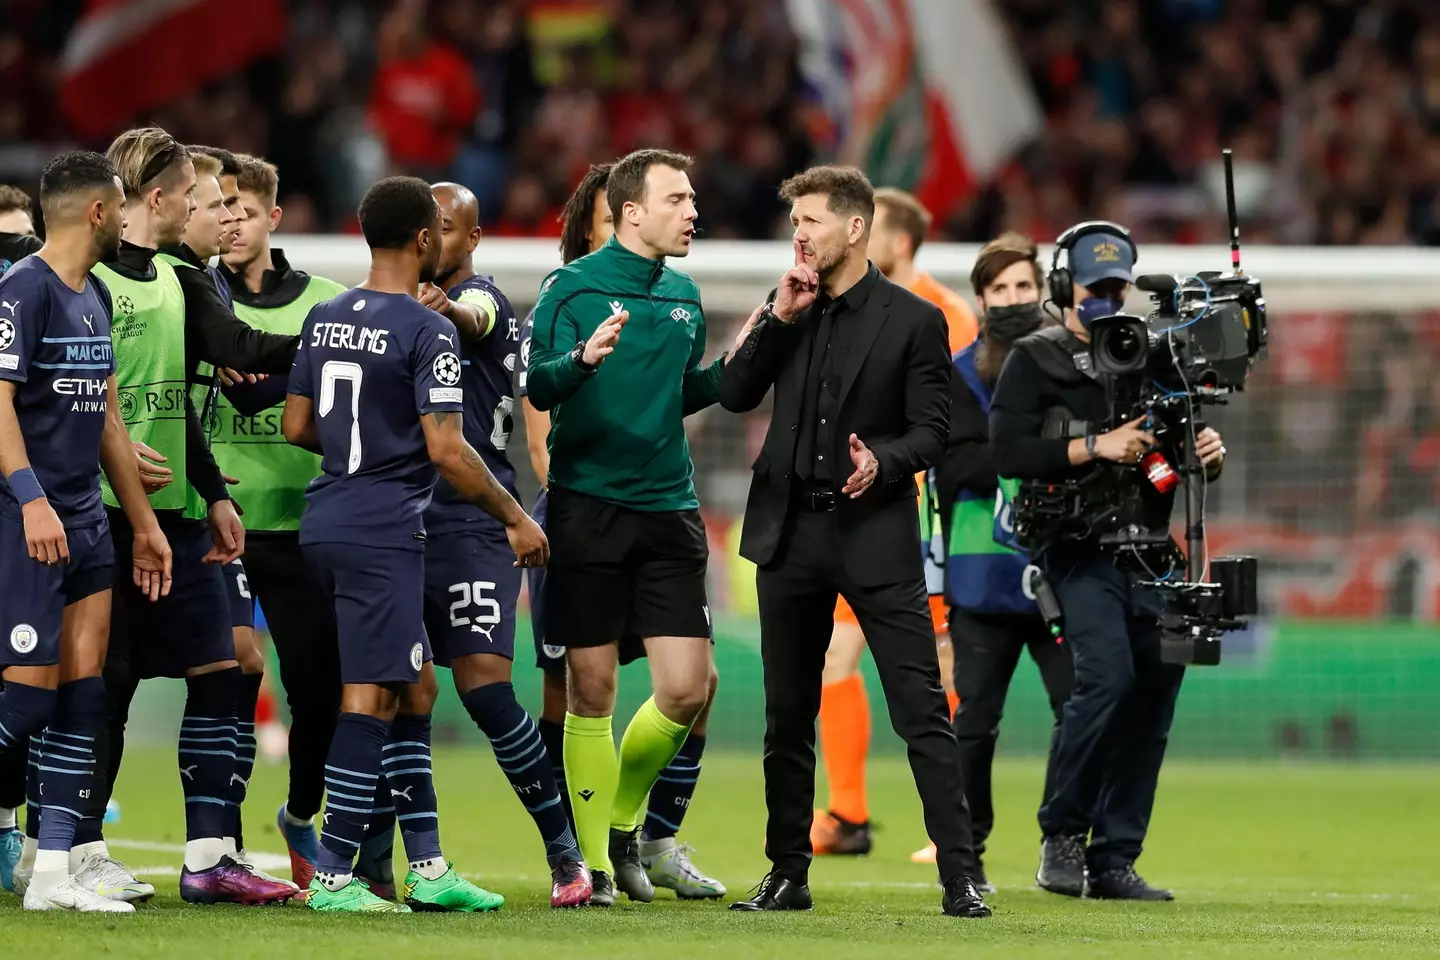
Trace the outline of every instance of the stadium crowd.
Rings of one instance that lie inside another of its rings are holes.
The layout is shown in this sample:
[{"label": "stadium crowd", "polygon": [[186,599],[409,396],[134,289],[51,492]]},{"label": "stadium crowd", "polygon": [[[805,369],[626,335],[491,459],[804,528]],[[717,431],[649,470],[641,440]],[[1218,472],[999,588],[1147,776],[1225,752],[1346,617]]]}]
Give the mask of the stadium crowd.
[{"label": "stadium crowd", "polygon": [[[352,212],[364,186],[390,171],[454,179],[476,190],[488,230],[498,235],[556,235],[558,210],[588,165],[654,142],[677,145],[696,155],[702,224],[709,237],[769,238],[785,229],[772,184],[811,160],[804,79],[783,0],[717,0],[702,5],[660,0],[558,5],[508,0],[291,0],[286,45],[242,74],[177,97],[152,118],[183,137],[273,157],[286,175],[286,231],[354,229]],[[1363,4],[1316,0],[1089,0],[1010,0],[993,6],[1003,17],[1044,107],[1048,127],[954,216],[934,226],[941,239],[980,241],[1009,227],[1048,237],[1083,213],[1126,220],[1143,241],[1206,242],[1223,237],[1216,147],[1222,140],[1236,149],[1247,236],[1254,242],[1345,244],[1440,243],[1440,11],[1425,0],[1380,0]],[[0,142],[0,179],[32,181],[45,147],[70,138],[53,106],[58,58],[80,3],[16,0],[0,29]]]}]

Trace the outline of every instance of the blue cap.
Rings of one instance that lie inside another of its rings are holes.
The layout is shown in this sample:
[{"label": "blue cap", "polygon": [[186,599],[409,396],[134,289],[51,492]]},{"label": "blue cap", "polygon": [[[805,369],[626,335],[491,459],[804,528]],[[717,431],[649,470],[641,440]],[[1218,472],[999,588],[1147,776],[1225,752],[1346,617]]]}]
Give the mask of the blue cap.
[{"label": "blue cap", "polygon": [[1133,283],[1132,269],[1134,265],[1133,247],[1126,238],[1111,232],[1086,233],[1076,241],[1069,251],[1069,268],[1075,285],[1087,287],[1101,280],[1114,278]]}]

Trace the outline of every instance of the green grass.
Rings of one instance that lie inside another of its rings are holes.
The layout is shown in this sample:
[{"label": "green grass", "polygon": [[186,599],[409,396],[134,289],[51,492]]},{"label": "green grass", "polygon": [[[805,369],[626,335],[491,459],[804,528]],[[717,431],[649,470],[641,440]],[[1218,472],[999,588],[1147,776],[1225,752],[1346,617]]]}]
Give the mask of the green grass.
[{"label": "green grass", "polygon": [[[960,921],[942,917],[931,870],[908,863],[908,854],[923,842],[917,804],[904,762],[884,757],[871,767],[872,814],[880,825],[876,854],[862,860],[823,860],[811,871],[817,909],[810,915],[736,915],[713,903],[677,903],[664,891],[652,906],[623,903],[613,911],[551,912],[541,844],[487,750],[444,750],[436,756],[445,849],[460,869],[509,898],[503,912],[489,916],[334,917],[314,915],[299,907],[256,909],[188,907],[177,899],[174,874],[153,877],[162,893],[131,918],[22,914],[14,897],[0,893],[3,956],[38,960],[76,956],[168,958],[271,958],[280,955],[351,957],[560,956],[590,959],[711,956],[728,958],[969,957],[1432,957],[1440,955],[1440,877],[1433,838],[1433,798],[1440,790],[1440,769],[1421,767],[1168,765],[1142,873],[1178,892],[1174,904],[1144,905],[1075,901],[1039,893],[1031,886],[1038,838],[1033,818],[1042,772],[1034,761],[1003,762],[995,770],[999,827],[988,858],[991,877],[1000,887],[990,921]],[[696,861],[740,895],[762,876],[763,801],[758,757],[740,754],[710,756],[683,837],[697,848]],[[162,750],[129,751],[119,793],[124,819],[109,830],[115,852],[134,867],[178,868],[180,857],[166,846],[183,843],[180,795],[172,756]],[[284,768],[260,768],[247,810],[251,849],[280,853],[282,848],[270,819],[284,792]]]}]

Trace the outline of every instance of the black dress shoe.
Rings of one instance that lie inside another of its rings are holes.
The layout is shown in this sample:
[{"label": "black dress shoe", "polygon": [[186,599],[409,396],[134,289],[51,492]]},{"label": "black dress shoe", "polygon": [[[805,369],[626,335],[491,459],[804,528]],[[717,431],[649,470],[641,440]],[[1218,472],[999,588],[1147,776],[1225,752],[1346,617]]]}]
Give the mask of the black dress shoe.
[{"label": "black dress shoe", "polygon": [[747,912],[778,911],[810,911],[813,906],[808,884],[778,876],[772,872],[761,881],[750,899],[733,902],[729,906],[729,910]]},{"label": "black dress shoe", "polygon": [[969,918],[983,918],[992,916],[992,910],[983,900],[973,880],[967,877],[956,877],[944,883],[944,893],[942,899],[942,909],[945,915]]},{"label": "black dress shoe", "polygon": [[1086,886],[1086,896],[1095,899],[1122,899],[1154,902],[1171,901],[1175,898],[1171,891],[1151,886],[1137,874],[1133,864],[1127,864],[1122,867],[1105,870],[1091,875]]},{"label": "black dress shoe", "polygon": [[1081,897],[1085,889],[1086,870],[1085,863],[1085,836],[1055,836],[1045,838],[1042,843],[1042,860],[1036,876],[1037,886],[1047,891],[1066,896]]}]

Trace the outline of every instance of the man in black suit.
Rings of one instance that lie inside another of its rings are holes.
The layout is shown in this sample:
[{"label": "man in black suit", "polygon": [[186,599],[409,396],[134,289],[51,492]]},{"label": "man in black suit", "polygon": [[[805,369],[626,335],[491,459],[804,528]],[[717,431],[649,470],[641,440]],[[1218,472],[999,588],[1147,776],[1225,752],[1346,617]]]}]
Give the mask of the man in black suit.
[{"label": "man in black suit", "polygon": [[773,866],[754,897],[730,908],[751,911],[809,909],[810,826],[813,815],[815,723],[821,696],[821,678],[838,593],[850,603],[871,647],[896,731],[906,741],[929,835],[936,843],[946,914],[976,918],[991,914],[973,885],[974,855],[957,746],[940,680],[923,572],[915,475],[940,459],[947,434],[950,367],[944,317],[938,308],[890,282],[867,260],[867,246],[874,209],[874,191],[861,170],[818,166],[786,181],[779,194],[793,206],[795,265],[782,279],[772,300],[753,314],[721,376],[721,405],[734,412],[752,411],[774,386],[774,411],[767,439],[754,465],[740,553],[757,564],[767,718],[764,761],[768,815],[766,849]]}]

